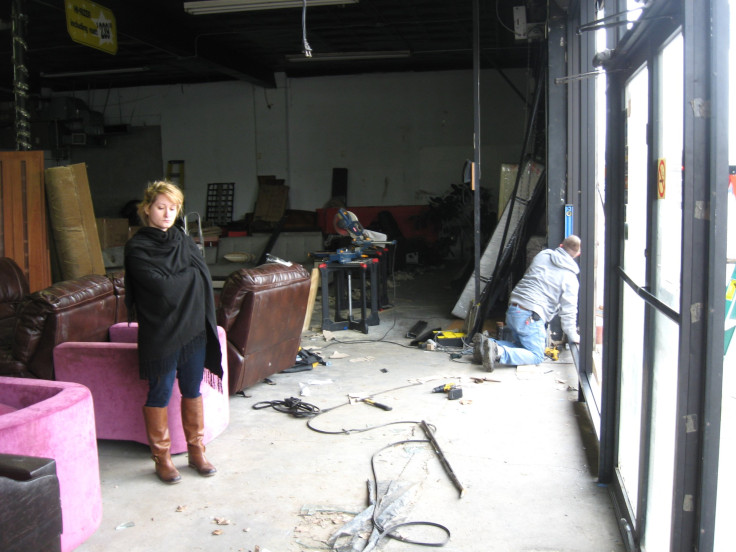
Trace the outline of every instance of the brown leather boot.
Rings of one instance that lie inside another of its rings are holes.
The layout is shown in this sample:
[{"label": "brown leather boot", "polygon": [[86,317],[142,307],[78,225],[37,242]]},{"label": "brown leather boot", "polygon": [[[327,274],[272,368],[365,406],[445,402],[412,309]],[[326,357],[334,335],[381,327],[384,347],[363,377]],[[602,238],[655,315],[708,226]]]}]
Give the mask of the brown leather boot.
[{"label": "brown leather boot", "polygon": [[173,463],[170,454],[170,448],[171,442],[169,432],[168,423],[167,408],[153,407],[144,406],[143,411],[147,434],[155,466],[156,474],[161,481],[168,484],[172,484],[179,483],[182,478]]},{"label": "brown leather boot", "polygon": [[189,461],[187,465],[197,470],[200,475],[205,476],[213,476],[217,470],[205,457],[205,447],[203,443],[204,431],[203,400],[201,396],[194,398],[186,398],[182,397],[181,404],[182,423],[187,443]]}]

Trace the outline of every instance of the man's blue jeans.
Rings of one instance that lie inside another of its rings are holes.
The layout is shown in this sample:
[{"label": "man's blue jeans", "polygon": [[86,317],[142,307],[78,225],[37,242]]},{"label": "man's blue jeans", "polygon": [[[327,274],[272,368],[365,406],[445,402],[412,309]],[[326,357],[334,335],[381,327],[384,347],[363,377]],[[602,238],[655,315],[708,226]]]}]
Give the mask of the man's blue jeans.
[{"label": "man's blue jeans", "polygon": [[154,407],[167,407],[173,390],[174,380],[178,377],[179,388],[183,398],[196,398],[200,396],[200,389],[204,371],[205,353],[205,346],[203,345],[182,361],[181,358],[176,359],[170,370],[158,377],[149,379],[149,391],[145,406]]},{"label": "man's blue jeans", "polygon": [[533,320],[531,312],[516,306],[509,306],[506,315],[506,327],[512,330],[513,341],[495,340],[504,350],[499,350],[500,355],[499,364],[512,365],[539,364],[545,359],[544,353],[546,342],[546,331],[544,319]]}]

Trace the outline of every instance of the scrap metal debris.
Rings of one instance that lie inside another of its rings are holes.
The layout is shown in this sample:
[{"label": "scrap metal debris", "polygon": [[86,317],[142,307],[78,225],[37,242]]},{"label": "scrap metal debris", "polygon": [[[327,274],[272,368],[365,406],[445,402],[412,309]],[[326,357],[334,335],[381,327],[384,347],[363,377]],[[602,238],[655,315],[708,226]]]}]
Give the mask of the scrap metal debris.
[{"label": "scrap metal debris", "polygon": [[[328,545],[339,552],[374,551],[382,535],[379,527],[389,527],[406,520],[409,513],[416,503],[419,489],[419,484],[398,480],[378,481],[378,499],[373,485],[368,482],[369,498],[369,506],[347,523],[342,526],[328,539]],[[378,528],[374,524],[374,519],[378,524]]]},{"label": "scrap metal debris", "polygon": [[123,523],[117,526],[116,529],[117,530],[121,530],[136,526],[135,525],[135,523],[131,521],[125,523]]},{"label": "scrap metal debris", "polygon": [[349,360],[349,362],[367,362],[375,360],[375,357],[370,356],[366,356],[364,357],[360,357],[354,358]]}]

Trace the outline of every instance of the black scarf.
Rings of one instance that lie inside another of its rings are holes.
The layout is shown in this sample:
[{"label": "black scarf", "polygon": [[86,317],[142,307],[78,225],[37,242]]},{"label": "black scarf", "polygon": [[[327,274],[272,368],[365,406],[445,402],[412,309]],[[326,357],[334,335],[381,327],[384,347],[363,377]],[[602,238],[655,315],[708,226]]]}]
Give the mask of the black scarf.
[{"label": "black scarf", "polygon": [[130,321],[137,319],[139,325],[138,338],[138,349],[141,379],[147,379],[157,376],[169,368],[172,356],[182,352],[186,355],[202,338],[206,339],[206,353],[205,366],[209,372],[208,383],[215,383],[214,387],[222,389],[221,353],[217,330],[211,278],[203,258],[194,241],[176,226],[166,231],[151,227],[143,227],[125,245],[125,299]]}]

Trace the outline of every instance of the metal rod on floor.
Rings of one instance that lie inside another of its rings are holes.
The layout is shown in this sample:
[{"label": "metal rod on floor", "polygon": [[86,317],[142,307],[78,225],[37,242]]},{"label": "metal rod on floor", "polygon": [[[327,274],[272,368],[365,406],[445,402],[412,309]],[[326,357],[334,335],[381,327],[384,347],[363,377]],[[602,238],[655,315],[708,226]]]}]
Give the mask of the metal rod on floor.
[{"label": "metal rod on floor", "polygon": [[434,436],[432,431],[426,421],[422,420],[420,424],[439,459],[445,470],[453,483],[460,492],[460,498],[462,498],[465,492],[465,489],[463,485],[459,480],[446,458]]}]

